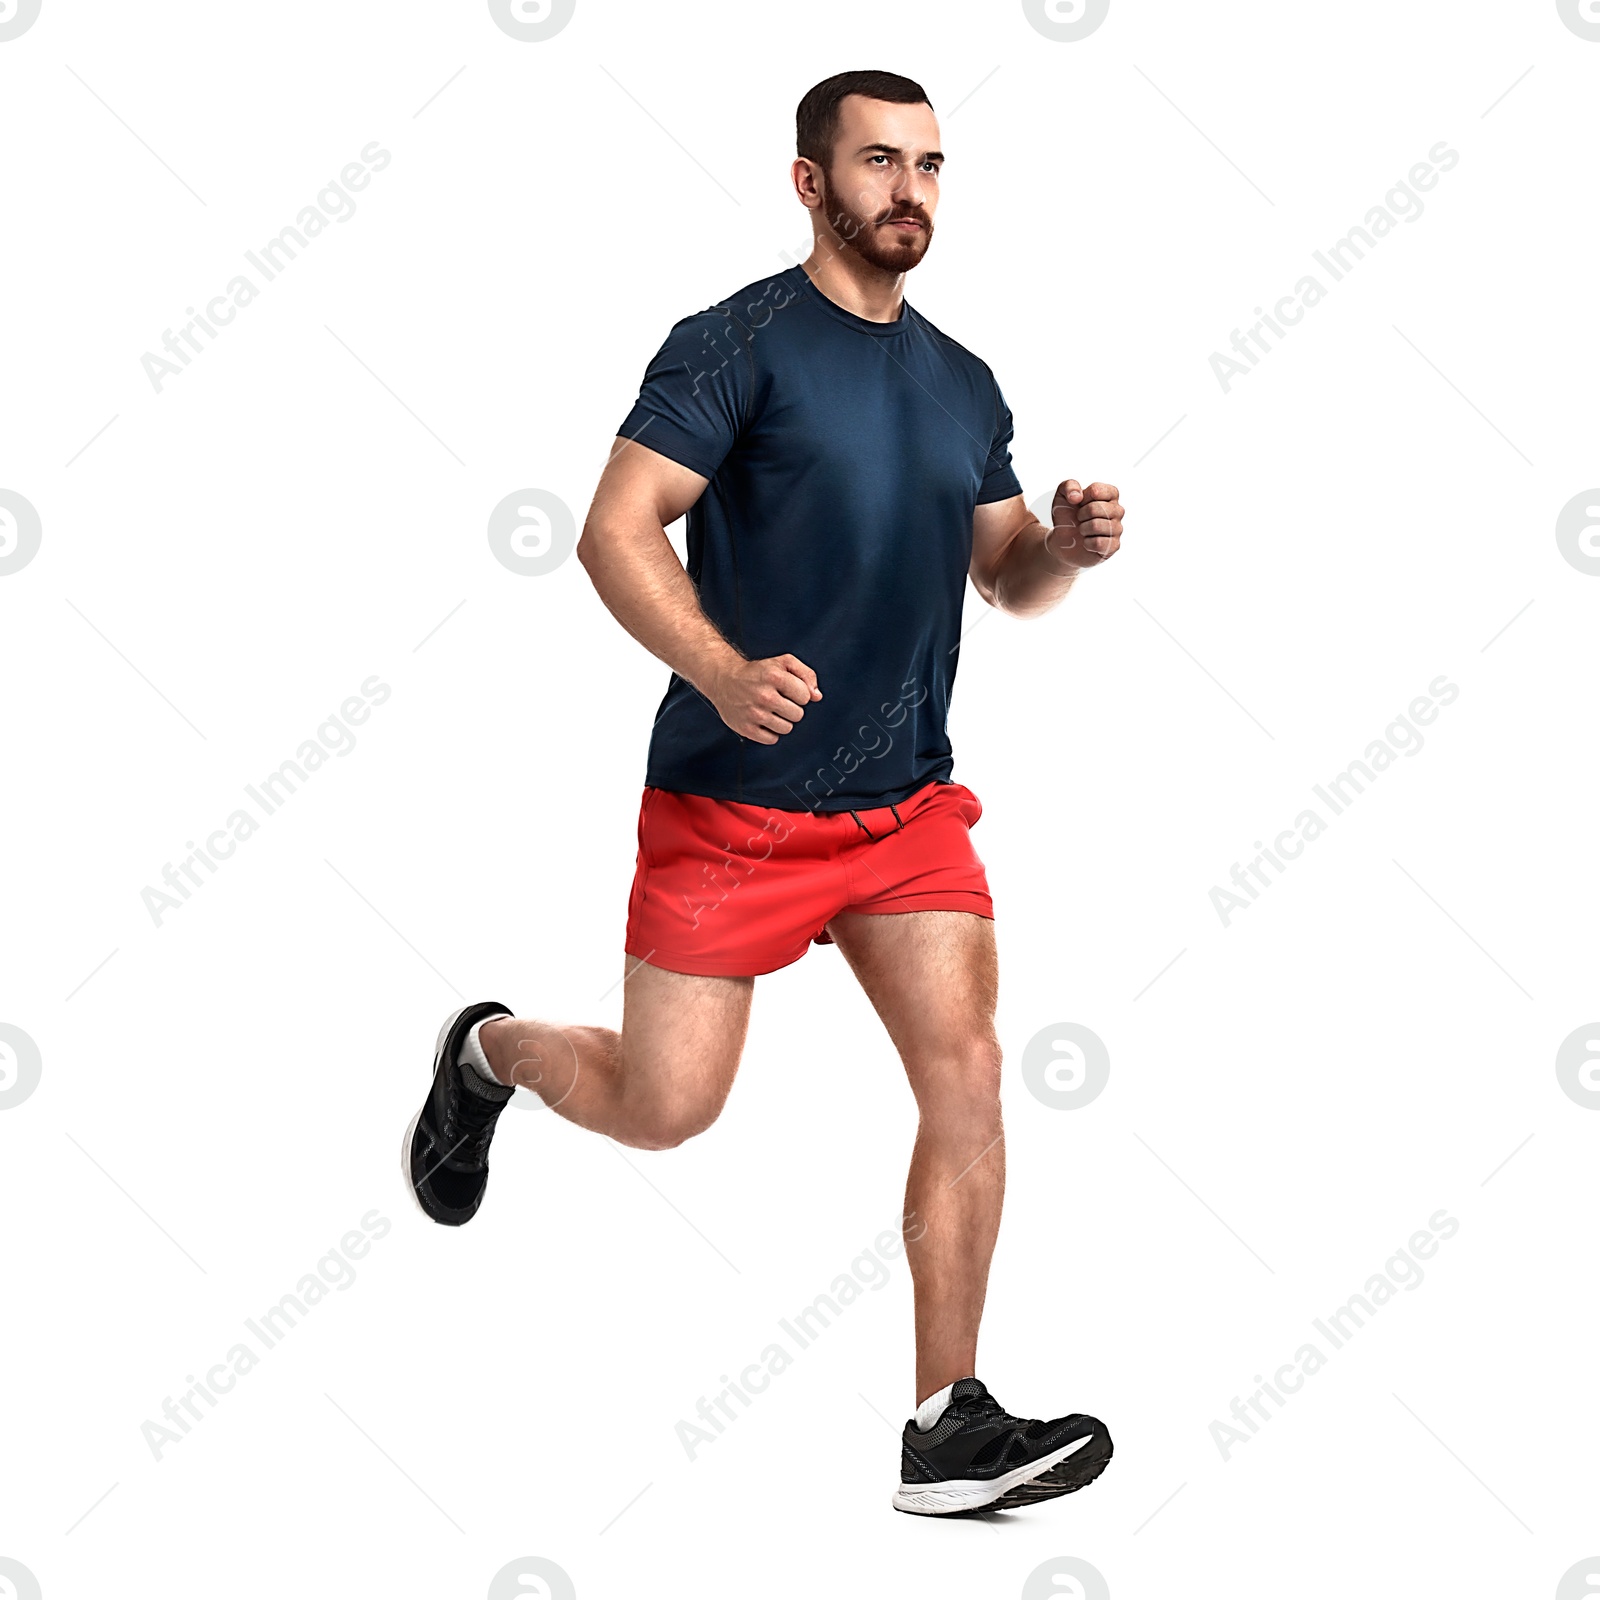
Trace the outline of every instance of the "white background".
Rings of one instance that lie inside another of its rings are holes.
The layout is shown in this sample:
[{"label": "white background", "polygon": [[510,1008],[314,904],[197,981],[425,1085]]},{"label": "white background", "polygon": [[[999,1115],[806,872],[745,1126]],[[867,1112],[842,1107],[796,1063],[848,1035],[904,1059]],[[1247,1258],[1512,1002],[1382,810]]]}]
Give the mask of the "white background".
[{"label": "white background", "polygon": [[[0,586],[6,782],[0,1019],[38,1044],[41,1084],[1,1116],[0,1547],[53,1600],[84,1594],[480,1596],[515,1557],[556,1562],[580,1595],[1014,1594],[1056,1556],[1092,1563],[1113,1595],[1548,1595],[1596,1551],[1596,1113],[1560,1089],[1558,1045],[1596,1017],[1593,636],[1600,582],[1561,557],[1557,512],[1596,482],[1593,118],[1600,54],[1548,4],[1114,4],[1087,40],[1046,39],[1018,6],[588,1],[546,42],[513,40],[482,5],[44,5],[38,22],[0,49],[1,484],[38,509],[43,546]],[[896,1220],[915,1116],[897,1062],[835,949],[760,981],[744,1070],[720,1124],[676,1152],[624,1152],[537,1111],[505,1116],[486,1208],[467,1230],[436,1229],[410,1209],[396,1160],[441,1017],[464,997],[613,1025],[646,739],[667,674],[610,621],[574,559],[543,578],[514,575],[489,550],[489,510],[524,487],[558,495],[580,521],[609,443],[670,323],[805,254],[809,220],[788,189],[795,102],[815,80],[857,65],[902,71],[928,88],[949,158],[935,244],[908,287],[919,310],[991,363],[1017,416],[1016,463],[1031,501],[1068,475],[1118,482],[1129,511],[1124,551],[1043,621],[991,617],[973,594],[951,732],[998,906],[1010,1180],[979,1371],[1012,1411],[1104,1415],[1118,1454],[1091,1491],[997,1519],[938,1525],[890,1513],[899,1426],[912,1405],[909,1283],[901,1260],[693,1462],[673,1431]],[[374,1208],[393,1225],[336,1291],[158,1463],[141,1428]],[[1207,897],[1443,673],[1460,697],[1260,899],[1225,928]],[[1229,394],[1207,363],[1443,139],[1460,164]],[[389,167],[159,395],[139,362],[376,139]],[[158,928],[140,896],[376,673],[393,695],[300,791]],[[1444,1207],[1460,1231],[1227,1462],[1208,1431]],[[1110,1085],[1082,1110],[1046,1107],[1019,1075],[1026,1041],[1067,1020],[1107,1042]]]}]

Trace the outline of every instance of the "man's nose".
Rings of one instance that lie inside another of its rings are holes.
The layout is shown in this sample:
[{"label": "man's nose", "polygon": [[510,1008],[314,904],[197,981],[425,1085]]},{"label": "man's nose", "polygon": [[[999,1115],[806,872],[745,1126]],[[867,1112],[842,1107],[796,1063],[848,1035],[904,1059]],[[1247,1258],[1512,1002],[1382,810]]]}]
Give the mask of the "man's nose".
[{"label": "man's nose", "polygon": [[894,192],[897,202],[904,206],[913,206],[921,211],[924,201],[924,194],[921,174],[914,169],[903,169],[896,181]]}]

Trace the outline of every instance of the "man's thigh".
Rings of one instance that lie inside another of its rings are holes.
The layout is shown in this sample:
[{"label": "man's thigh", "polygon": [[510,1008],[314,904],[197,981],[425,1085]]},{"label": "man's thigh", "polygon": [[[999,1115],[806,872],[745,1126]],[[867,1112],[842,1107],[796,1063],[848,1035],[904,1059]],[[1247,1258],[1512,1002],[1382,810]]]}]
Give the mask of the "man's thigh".
[{"label": "man's thigh", "polygon": [[657,1085],[664,1091],[720,1105],[732,1084],[741,1057],[748,1026],[754,982],[752,977],[708,976],[673,972],[625,955],[624,1010],[621,1044],[624,1065],[631,1077]]},{"label": "man's thigh", "polygon": [[827,928],[877,1012],[909,1069],[915,1062],[932,1061],[993,1046],[998,967],[992,919],[968,912],[932,910],[868,914],[844,911],[830,921]]}]

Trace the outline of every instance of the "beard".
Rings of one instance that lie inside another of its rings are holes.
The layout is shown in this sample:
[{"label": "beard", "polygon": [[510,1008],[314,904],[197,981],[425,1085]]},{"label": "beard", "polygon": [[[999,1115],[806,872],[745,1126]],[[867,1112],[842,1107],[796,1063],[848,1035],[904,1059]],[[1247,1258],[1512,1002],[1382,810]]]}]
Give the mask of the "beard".
[{"label": "beard", "polygon": [[[868,214],[856,210],[833,185],[831,176],[824,175],[823,198],[829,222],[845,248],[880,270],[897,274],[910,270],[923,259],[931,242],[933,227],[932,218],[919,206],[896,203]],[[916,232],[882,226],[899,218],[914,219],[923,225]]]}]

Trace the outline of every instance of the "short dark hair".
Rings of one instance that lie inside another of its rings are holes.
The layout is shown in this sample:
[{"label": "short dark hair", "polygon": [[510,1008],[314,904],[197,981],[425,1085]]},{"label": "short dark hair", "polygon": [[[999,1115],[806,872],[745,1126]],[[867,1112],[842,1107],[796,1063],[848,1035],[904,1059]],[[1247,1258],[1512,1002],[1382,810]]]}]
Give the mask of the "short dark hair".
[{"label": "short dark hair", "polygon": [[913,80],[891,72],[867,70],[841,73],[822,81],[809,90],[799,103],[796,115],[797,155],[819,162],[825,170],[829,167],[833,145],[838,133],[840,103],[847,95],[858,94],[871,99],[906,104],[925,103],[931,105],[923,88]]}]

